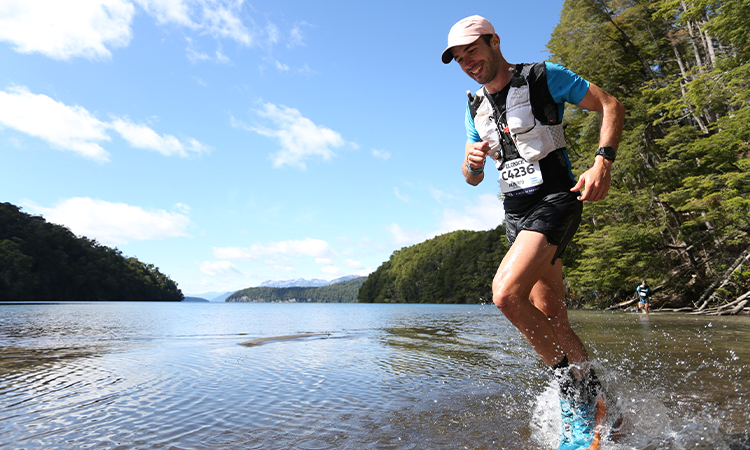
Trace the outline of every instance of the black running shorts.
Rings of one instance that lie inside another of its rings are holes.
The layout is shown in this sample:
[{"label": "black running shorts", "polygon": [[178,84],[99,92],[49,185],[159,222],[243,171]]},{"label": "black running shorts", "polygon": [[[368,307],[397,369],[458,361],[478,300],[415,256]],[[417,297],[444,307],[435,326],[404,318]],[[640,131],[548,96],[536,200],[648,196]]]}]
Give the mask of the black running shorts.
[{"label": "black running shorts", "polygon": [[553,264],[560,256],[572,239],[580,224],[583,206],[581,201],[577,200],[579,192],[557,192],[546,196],[526,210],[516,213],[505,213],[505,219],[506,235],[509,242],[512,247],[518,233],[522,230],[536,231],[545,235],[549,244],[556,245],[557,249],[551,263]]}]

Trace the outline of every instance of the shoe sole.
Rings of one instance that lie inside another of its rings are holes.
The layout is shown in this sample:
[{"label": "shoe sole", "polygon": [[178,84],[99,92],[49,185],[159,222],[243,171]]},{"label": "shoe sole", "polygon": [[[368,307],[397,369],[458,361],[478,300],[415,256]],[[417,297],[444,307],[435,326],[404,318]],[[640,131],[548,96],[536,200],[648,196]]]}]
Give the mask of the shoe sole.
[{"label": "shoe sole", "polygon": [[[602,395],[596,397],[596,408],[595,421],[594,436],[588,450],[599,450],[604,434],[607,430],[607,422],[609,409]],[[622,416],[620,415],[612,425],[606,438],[611,441],[616,442],[625,437],[622,433],[624,427],[622,426],[624,421]]]}]

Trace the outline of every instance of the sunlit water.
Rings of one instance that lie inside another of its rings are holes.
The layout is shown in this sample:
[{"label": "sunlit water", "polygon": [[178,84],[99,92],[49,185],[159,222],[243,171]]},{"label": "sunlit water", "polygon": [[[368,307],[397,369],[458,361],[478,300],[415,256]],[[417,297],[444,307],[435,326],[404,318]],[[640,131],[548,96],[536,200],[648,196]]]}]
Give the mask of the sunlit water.
[{"label": "sunlit water", "polygon": [[[519,334],[492,305],[445,305],[101,303],[96,304],[0,305],[0,448],[5,449],[403,449],[554,449],[558,438],[559,406],[546,371]],[[596,362],[600,376],[623,409],[631,433],[620,444],[607,443],[604,449],[750,449],[750,317],[701,317],[680,315],[571,312],[571,319]],[[306,333],[318,335],[284,340],[267,340],[253,346],[240,345],[245,341]]]}]

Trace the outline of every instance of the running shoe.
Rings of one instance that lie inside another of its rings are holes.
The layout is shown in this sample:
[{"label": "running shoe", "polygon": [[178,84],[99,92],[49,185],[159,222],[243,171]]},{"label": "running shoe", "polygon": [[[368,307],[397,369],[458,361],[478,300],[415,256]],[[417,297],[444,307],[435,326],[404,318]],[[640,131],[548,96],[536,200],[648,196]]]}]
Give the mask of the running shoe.
[{"label": "running shoe", "polygon": [[594,397],[589,397],[584,400],[571,397],[560,400],[562,419],[560,442],[558,450],[584,450],[588,449],[594,440],[595,436],[597,409],[597,403]]},{"label": "running shoe", "polygon": [[615,442],[624,437],[623,420],[621,414],[613,407],[614,403],[603,394],[599,393],[594,397],[588,397],[585,402],[575,398],[567,398],[560,401],[562,413],[562,430],[558,450],[598,450],[602,440],[608,439]]}]

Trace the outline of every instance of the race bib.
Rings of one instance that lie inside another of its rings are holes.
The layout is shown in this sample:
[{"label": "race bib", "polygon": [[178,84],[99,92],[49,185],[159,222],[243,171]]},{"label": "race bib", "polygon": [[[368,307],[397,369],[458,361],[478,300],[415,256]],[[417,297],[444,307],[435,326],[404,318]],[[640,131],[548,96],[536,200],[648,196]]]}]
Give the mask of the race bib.
[{"label": "race bib", "polygon": [[499,173],[499,181],[502,193],[510,197],[531,194],[538,190],[543,182],[542,175],[538,161],[532,162],[528,162],[522,158],[520,158],[506,161]]},{"label": "race bib", "polygon": [[641,292],[639,293],[641,297],[646,297],[646,292]]}]

